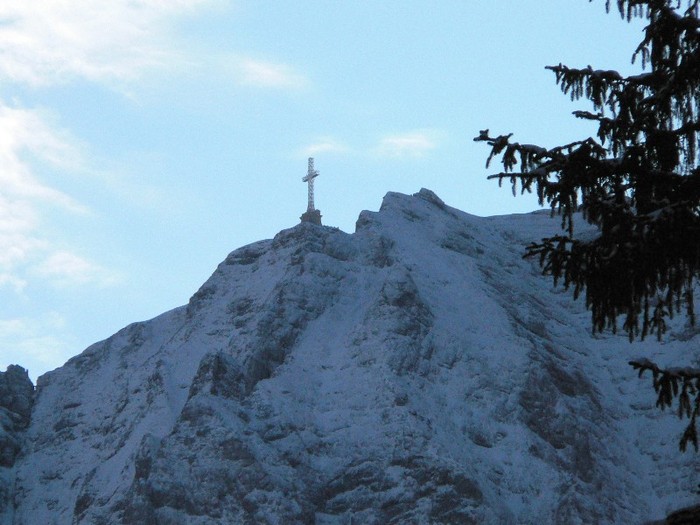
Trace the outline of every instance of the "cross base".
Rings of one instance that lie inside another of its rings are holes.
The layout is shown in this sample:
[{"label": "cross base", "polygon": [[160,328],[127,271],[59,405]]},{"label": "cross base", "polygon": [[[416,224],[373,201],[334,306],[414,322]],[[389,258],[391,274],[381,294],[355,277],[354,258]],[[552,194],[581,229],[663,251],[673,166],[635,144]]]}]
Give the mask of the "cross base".
[{"label": "cross base", "polygon": [[308,210],[300,216],[301,222],[308,222],[319,225],[322,225],[321,220],[321,214],[319,210],[315,209],[311,210]]}]

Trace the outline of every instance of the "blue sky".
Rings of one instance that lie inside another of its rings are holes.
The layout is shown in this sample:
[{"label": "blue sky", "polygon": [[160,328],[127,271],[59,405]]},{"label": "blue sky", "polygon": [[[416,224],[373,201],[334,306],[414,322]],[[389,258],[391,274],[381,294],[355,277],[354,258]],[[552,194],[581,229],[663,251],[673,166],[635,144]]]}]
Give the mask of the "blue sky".
[{"label": "blue sky", "polygon": [[14,362],[28,368],[33,379],[131,322],[148,319],[186,302],[231,250],[297,224],[306,206],[306,158],[313,155],[320,175],[316,180],[316,202],[325,223],[351,233],[360,210],[377,210],[386,191],[413,193],[426,186],[451,205],[477,215],[520,213],[537,208],[533,197],[512,198],[509,190],[486,180],[487,146],[471,142],[480,129],[515,133],[515,140],[549,146],[589,136],[593,129],[569,115],[575,109],[590,109],[563,96],[545,65],[591,66],[628,73],[637,69],[629,63],[643,25],[622,21],[617,13],[606,14],[603,0],[411,1],[230,0],[0,0],[0,329],[0,369]]}]

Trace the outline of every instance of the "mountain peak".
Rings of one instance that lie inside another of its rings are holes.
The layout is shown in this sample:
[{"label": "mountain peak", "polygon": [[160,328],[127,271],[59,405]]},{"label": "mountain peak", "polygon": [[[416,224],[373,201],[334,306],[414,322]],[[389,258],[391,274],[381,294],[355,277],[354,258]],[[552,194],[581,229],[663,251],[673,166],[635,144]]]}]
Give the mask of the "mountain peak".
[{"label": "mountain peak", "polygon": [[[695,474],[667,438],[675,422],[653,409],[653,393],[632,374],[617,337],[589,337],[587,312],[567,294],[551,290],[534,265],[521,257],[525,243],[559,228],[545,213],[480,219],[450,207],[428,189],[411,196],[388,192],[378,212],[362,211],[354,234],[307,222],[232,252],[185,305],[146,322],[132,324],[40,380],[30,426],[23,434],[23,454],[11,468],[16,509],[0,511],[8,523],[335,523],[631,523],[659,517],[692,501]],[[661,358],[682,343],[636,345],[633,350]]]}]

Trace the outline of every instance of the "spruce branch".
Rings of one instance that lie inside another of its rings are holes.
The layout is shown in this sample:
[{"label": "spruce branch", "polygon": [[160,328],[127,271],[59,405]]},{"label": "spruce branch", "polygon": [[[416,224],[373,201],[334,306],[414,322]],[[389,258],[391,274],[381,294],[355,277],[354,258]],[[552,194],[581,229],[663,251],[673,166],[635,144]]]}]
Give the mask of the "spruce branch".
[{"label": "spruce branch", "polygon": [[697,452],[699,448],[696,422],[700,409],[700,370],[689,368],[680,368],[662,369],[646,358],[628,362],[637,371],[640,379],[646,371],[652,372],[652,383],[657,395],[656,406],[662,409],[672,408],[674,401],[677,397],[677,414],[680,419],[689,419],[688,423],[679,442],[679,448],[683,453],[691,442]]}]

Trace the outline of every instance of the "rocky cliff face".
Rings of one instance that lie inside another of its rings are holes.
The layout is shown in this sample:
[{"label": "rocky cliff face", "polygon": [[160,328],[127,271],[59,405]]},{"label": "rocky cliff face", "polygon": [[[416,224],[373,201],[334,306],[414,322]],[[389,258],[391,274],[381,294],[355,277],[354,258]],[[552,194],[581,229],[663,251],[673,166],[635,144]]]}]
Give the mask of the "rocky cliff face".
[{"label": "rocky cliff face", "polygon": [[149,321],[133,324],[39,379],[31,423],[23,434],[23,454],[6,469],[12,473],[14,506],[5,523],[21,524],[406,523],[640,523],[694,502],[698,463],[676,451],[681,422],[654,409],[654,392],[634,375],[626,361],[641,354],[666,364],[697,351],[696,333],[688,329],[666,344],[646,343],[630,345],[622,337],[589,337],[587,313],[560,290],[551,290],[532,263],[521,259],[524,243],[556,230],[558,222],[541,213],[513,217],[477,218],[448,207],[426,189],[413,196],[388,193],[378,213],[362,212],[354,235],[307,222],[231,253],[187,304]]},{"label": "rocky cliff face", "polygon": [[10,365],[5,373],[0,372],[0,522],[11,522],[12,508],[12,497],[14,490],[14,464],[22,446],[24,431],[29,424],[34,394],[34,388],[28,376],[27,370],[15,365]]}]

